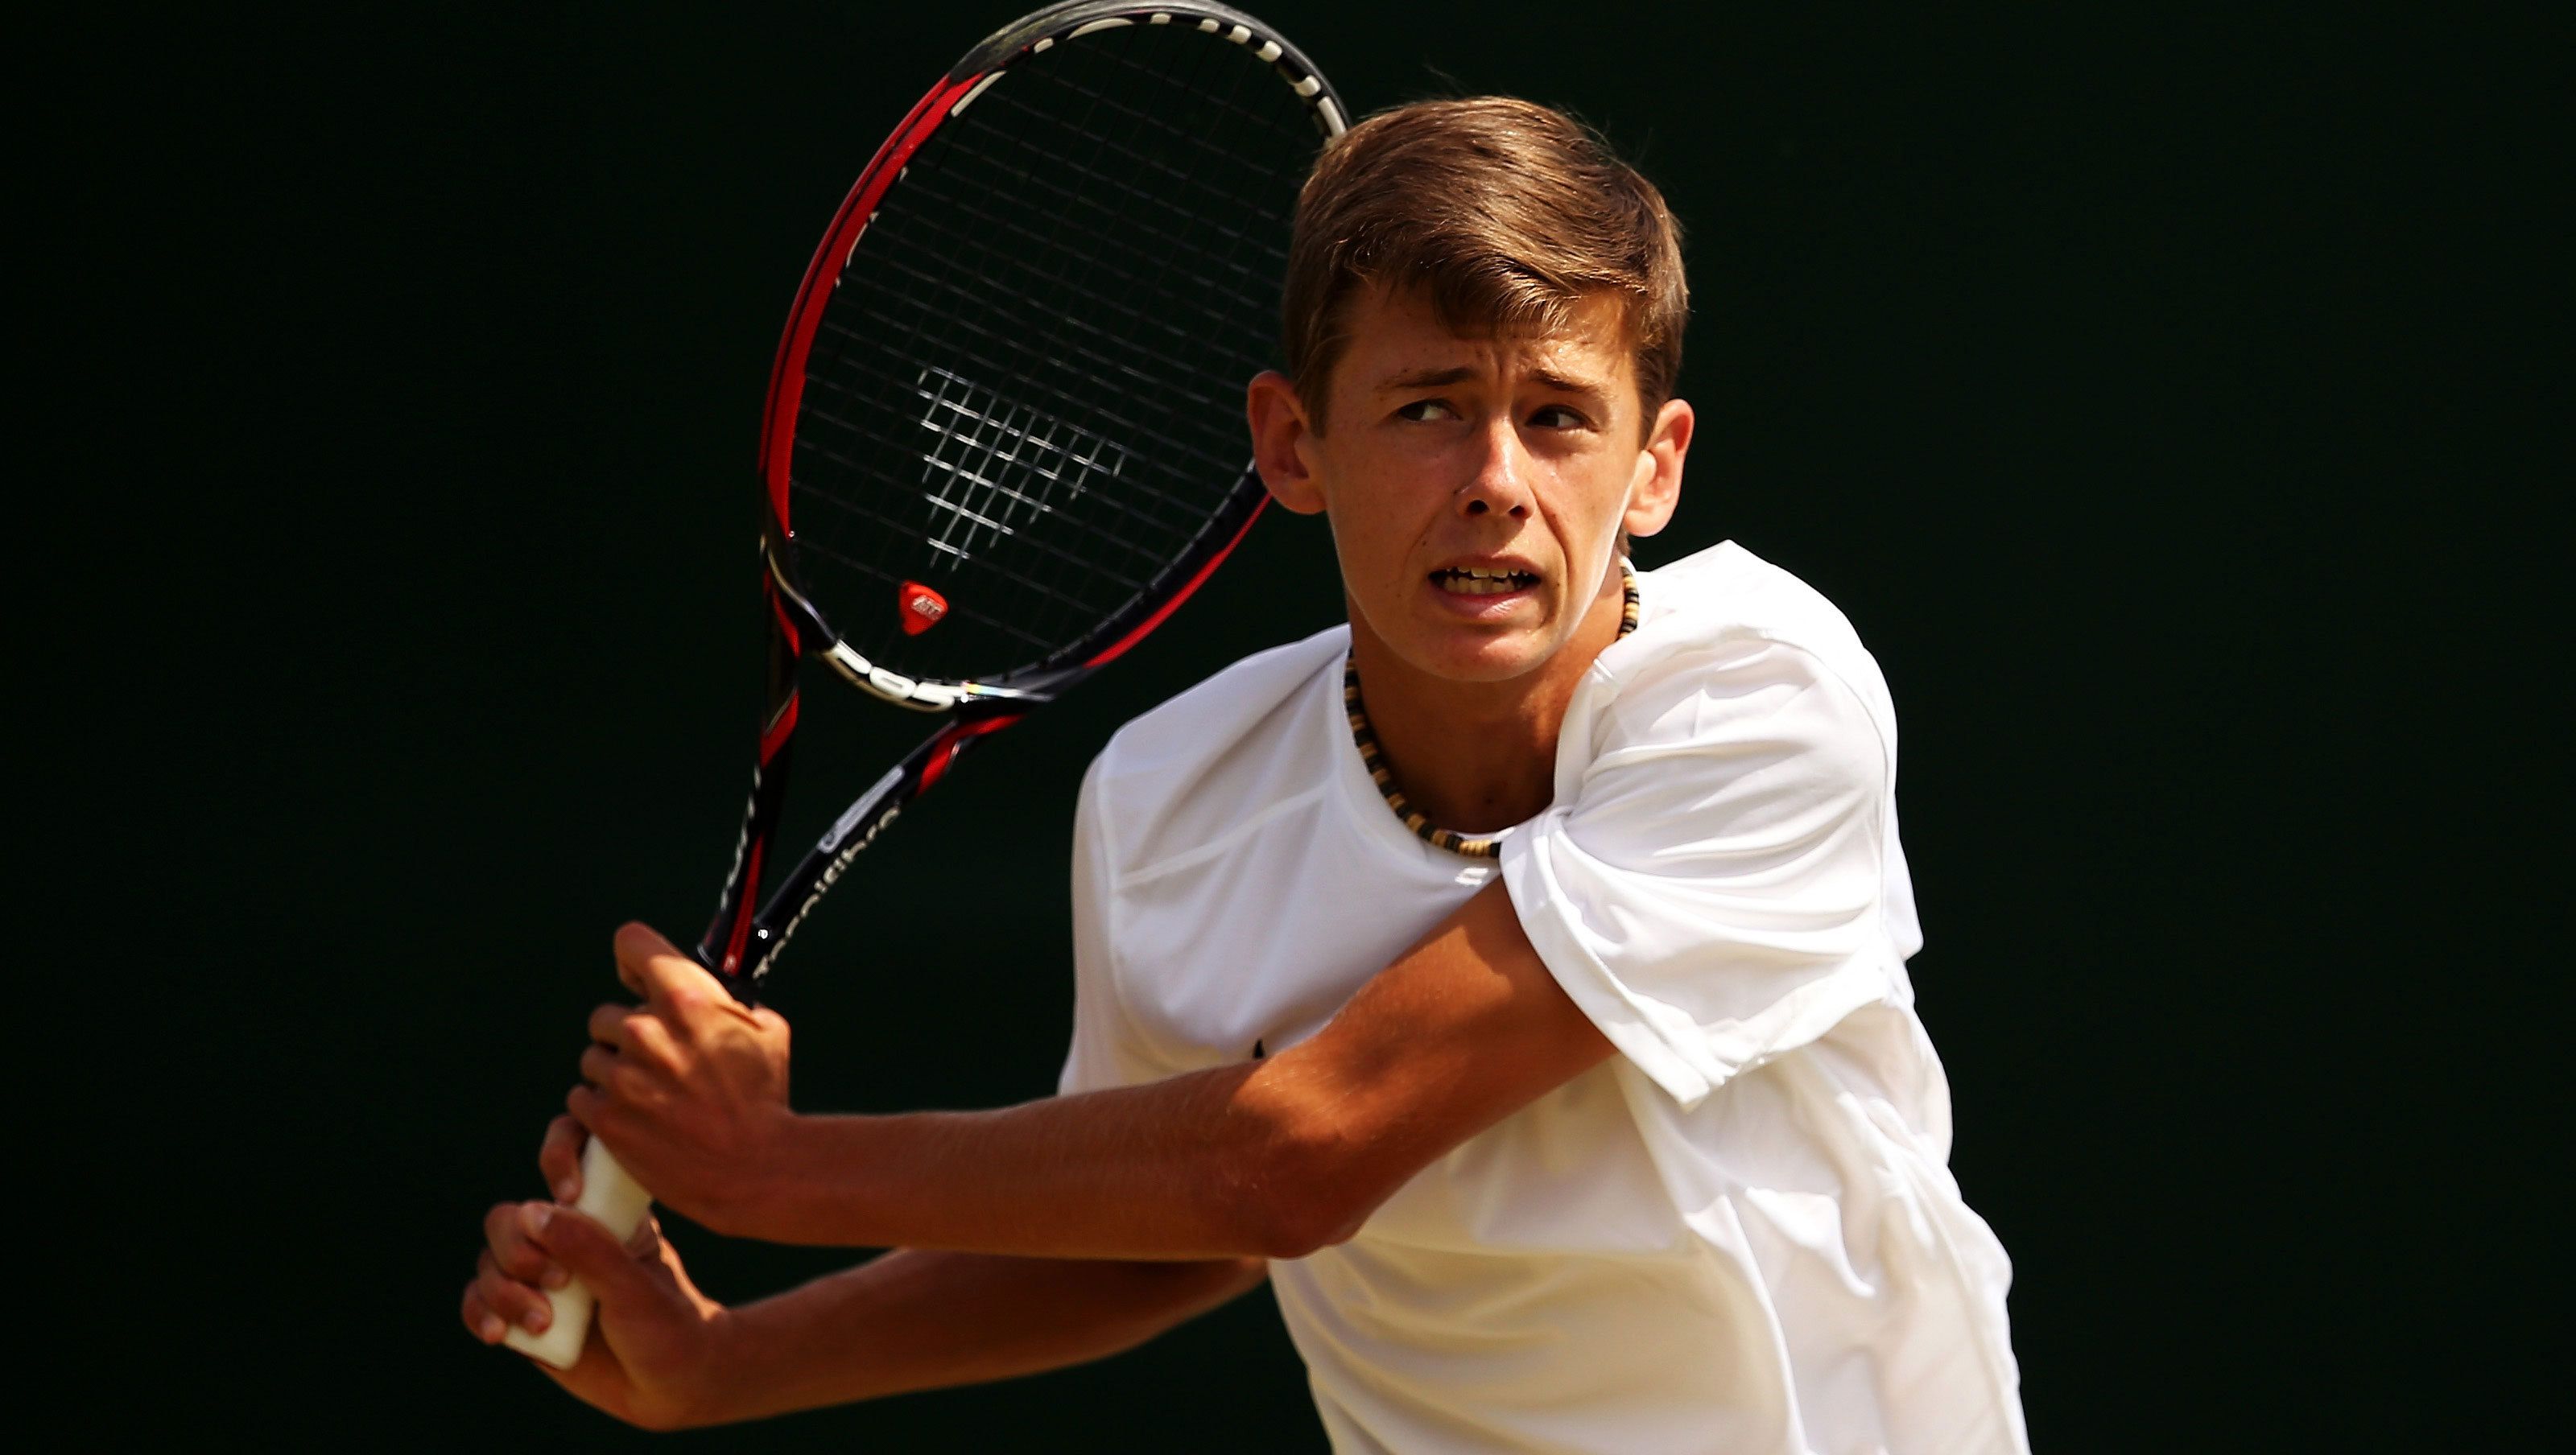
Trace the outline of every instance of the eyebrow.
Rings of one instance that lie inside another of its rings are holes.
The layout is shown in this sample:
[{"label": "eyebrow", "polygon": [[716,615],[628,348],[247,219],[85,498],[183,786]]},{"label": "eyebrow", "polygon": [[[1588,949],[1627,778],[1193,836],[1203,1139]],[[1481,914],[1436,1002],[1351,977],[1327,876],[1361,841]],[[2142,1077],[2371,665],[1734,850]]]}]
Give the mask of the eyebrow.
[{"label": "eyebrow", "polygon": [[1381,381],[1379,387],[1386,390],[1404,390],[1451,385],[1474,377],[1475,370],[1465,367],[1453,367],[1446,369],[1409,371],[1390,376]]},{"label": "eyebrow", "polygon": [[[1383,379],[1378,388],[1391,391],[1443,387],[1476,378],[1477,370],[1461,366],[1444,369],[1408,371]],[[1544,369],[1533,370],[1531,377],[1542,386],[1559,392],[1594,398],[1602,397],[1606,391],[1602,384]]]}]

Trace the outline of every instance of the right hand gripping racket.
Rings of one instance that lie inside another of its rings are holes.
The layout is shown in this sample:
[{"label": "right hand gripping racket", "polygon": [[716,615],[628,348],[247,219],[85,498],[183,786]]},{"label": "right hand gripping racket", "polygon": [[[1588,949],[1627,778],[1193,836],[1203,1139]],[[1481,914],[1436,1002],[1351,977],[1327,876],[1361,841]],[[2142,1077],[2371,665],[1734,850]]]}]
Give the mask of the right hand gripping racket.
[{"label": "right hand gripping racket", "polygon": [[[1256,19],[1220,5],[1081,2],[1035,11],[975,47],[916,104],[859,177],[807,271],[779,349],[766,405],[759,473],[768,651],[767,706],[744,830],[698,958],[748,1001],[803,917],[886,825],[976,742],[1052,700],[1153,632],[1238,543],[1266,498],[1248,464],[1241,405],[1248,378],[1270,364],[1292,210],[1313,158],[1345,128],[1340,101],[1309,61]],[[942,717],[938,729],[869,787],[765,896],[797,719],[797,663],[809,656],[885,703]],[[626,1237],[650,1200],[595,1139],[586,1150],[580,1207]],[[592,1299],[578,1284],[553,1295],[554,1321],[542,1338],[511,1331],[510,1346],[567,1368],[584,1346]]]}]

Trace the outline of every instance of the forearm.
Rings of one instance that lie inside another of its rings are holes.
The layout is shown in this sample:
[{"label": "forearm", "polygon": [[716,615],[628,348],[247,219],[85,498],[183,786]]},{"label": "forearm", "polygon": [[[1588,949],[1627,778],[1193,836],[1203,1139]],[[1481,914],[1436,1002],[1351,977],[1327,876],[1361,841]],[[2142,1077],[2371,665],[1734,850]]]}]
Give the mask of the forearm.
[{"label": "forearm", "polygon": [[1072,1365],[1120,1352],[1246,1291],[1266,1274],[1258,1261],[1135,1263],[1020,1258],[907,1249],[726,1314],[720,1367],[705,1384],[720,1402],[691,1423],[723,1423],[911,1391],[1002,1379]]},{"label": "forearm", "polygon": [[744,1202],[744,1224],[731,1230],[777,1241],[830,1245],[946,1248],[1039,1257],[1163,1260],[1279,1256],[1302,1250],[1282,1247],[1279,1182],[1296,1162],[1294,1120],[1276,1108],[1275,1089],[1253,1081],[1263,1067],[1247,1064],[1136,1087],[1047,1100],[991,1112],[800,1118],[788,1154],[771,1160],[774,1177]]}]

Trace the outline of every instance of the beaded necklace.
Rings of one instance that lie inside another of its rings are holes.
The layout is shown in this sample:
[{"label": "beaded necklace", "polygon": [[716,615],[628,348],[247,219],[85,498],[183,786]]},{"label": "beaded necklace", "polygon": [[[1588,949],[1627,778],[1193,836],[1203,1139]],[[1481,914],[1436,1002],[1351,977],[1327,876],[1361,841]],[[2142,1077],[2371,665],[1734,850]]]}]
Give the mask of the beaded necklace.
[{"label": "beaded necklace", "polygon": [[[1363,762],[1391,810],[1413,833],[1436,847],[1471,858],[1498,858],[1502,839],[1510,832],[1508,828],[1472,838],[1431,824],[1427,817],[1414,809],[1396,785],[1365,715],[1354,653],[1346,656],[1343,693],[1353,739]],[[1619,563],[1623,579],[1623,607],[1618,636],[1624,637],[1637,627],[1640,611],[1637,575],[1624,557]]]}]

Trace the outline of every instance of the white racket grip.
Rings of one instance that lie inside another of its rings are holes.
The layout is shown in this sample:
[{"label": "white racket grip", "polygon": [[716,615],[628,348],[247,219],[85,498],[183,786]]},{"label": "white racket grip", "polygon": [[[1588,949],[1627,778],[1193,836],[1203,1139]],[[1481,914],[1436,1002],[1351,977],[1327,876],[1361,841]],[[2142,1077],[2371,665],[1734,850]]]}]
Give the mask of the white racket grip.
[{"label": "white racket grip", "polygon": [[[650,1205],[650,1194],[628,1174],[600,1140],[594,1137],[586,1145],[582,1161],[583,1188],[574,1208],[604,1224],[621,1243],[635,1231]],[[548,1294],[552,1318],[544,1334],[532,1334],[514,1325],[503,1341],[509,1347],[560,1369],[572,1367],[584,1346],[594,1307],[593,1292],[577,1278],[563,1288]]]}]

